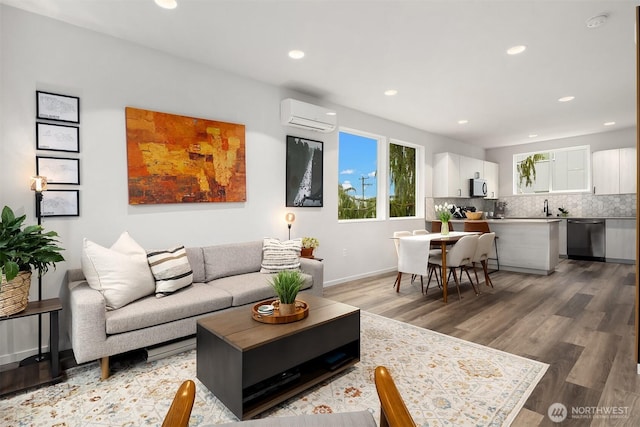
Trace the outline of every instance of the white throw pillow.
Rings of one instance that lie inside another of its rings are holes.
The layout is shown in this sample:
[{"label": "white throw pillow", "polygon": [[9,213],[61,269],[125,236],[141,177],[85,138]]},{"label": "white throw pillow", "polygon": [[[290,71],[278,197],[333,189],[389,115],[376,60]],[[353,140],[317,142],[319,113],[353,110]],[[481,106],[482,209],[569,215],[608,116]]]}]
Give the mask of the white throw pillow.
[{"label": "white throw pillow", "polygon": [[128,233],[124,232],[110,248],[106,248],[86,239],[83,240],[82,269],[90,287],[101,292],[106,302],[106,306],[108,310],[116,309],[140,298],[153,294],[155,290],[155,281],[148,264],[146,251],[132,239]]},{"label": "white throw pillow", "polygon": [[263,243],[263,257],[261,267],[261,273],[276,273],[285,270],[296,270],[300,268],[300,253],[302,245],[300,237],[299,239],[284,241],[273,238],[264,238]]},{"label": "white throw pillow", "polygon": [[184,246],[180,246],[175,248],[166,250],[155,250],[147,253],[148,262],[155,280],[156,286],[155,291],[158,298],[169,295],[180,289],[190,285],[193,281],[193,273]]}]

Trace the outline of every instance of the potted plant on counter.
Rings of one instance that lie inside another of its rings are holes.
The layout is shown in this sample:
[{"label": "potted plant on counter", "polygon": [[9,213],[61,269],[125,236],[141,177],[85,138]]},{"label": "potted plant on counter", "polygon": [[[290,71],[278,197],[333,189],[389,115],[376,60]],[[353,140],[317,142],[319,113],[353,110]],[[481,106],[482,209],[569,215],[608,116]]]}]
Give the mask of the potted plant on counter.
[{"label": "potted plant on counter", "polygon": [[302,242],[301,257],[306,258],[313,258],[313,250],[319,246],[319,242],[317,238],[313,237],[303,237]]},{"label": "potted plant on counter", "polygon": [[16,217],[13,211],[6,205],[2,211],[0,219],[0,272],[1,276],[0,289],[0,316],[6,316],[17,313],[25,309],[28,303],[29,286],[31,281],[32,269],[37,269],[40,275],[45,274],[50,266],[55,267],[55,263],[65,260],[60,253],[63,249],[58,246],[57,233],[53,231],[44,232],[42,227],[38,225],[22,227],[27,215]]},{"label": "potted plant on counter", "polygon": [[285,270],[279,272],[273,276],[270,283],[274,290],[279,300],[277,305],[280,315],[290,315],[295,313],[296,299],[297,295],[301,288],[304,282],[304,278],[299,271],[291,270]]}]

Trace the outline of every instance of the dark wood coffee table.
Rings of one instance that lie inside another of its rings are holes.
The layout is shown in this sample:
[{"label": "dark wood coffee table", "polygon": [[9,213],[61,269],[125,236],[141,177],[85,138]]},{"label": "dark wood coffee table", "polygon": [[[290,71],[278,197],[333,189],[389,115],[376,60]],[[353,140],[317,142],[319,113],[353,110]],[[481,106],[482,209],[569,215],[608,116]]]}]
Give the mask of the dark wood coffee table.
[{"label": "dark wood coffee table", "polygon": [[197,322],[197,378],[240,419],[249,419],[297,394],[354,365],[360,359],[360,310],[355,307],[311,295],[302,294],[298,297],[310,305],[308,317],[300,321],[283,324],[265,324],[252,319],[251,306],[245,306],[215,314]]}]

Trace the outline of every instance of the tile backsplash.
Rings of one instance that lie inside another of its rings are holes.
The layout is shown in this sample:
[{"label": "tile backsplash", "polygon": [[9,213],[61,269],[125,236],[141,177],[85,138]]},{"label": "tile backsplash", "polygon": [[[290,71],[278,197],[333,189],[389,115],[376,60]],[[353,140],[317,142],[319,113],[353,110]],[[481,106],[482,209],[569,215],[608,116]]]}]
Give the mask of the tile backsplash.
[{"label": "tile backsplash", "polygon": [[[548,194],[544,195],[534,195],[501,197],[496,201],[506,202],[505,217],[543,217],[544,199],[548,200],[549,209],[554,217],[561,212],[557,209],[561,207],[569,211],[569,217],[636,217],[636,194],[604,195],[582,194]],[[435,204],[448,203],[458,206],[475,206],[477,210],[488,212],[495,211],[496,200],[488,200],[471,198],[467,199],[426,198],[426,219],[435,219],[434,208]]]}]

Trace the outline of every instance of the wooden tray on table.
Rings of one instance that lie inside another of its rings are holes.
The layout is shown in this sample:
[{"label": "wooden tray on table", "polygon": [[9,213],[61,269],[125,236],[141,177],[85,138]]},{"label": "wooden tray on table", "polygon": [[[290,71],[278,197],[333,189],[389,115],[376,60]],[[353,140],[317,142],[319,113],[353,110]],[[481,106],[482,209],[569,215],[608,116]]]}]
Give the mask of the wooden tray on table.
[{"label": "wooden tray on table", "polygon": [[301,320],[307,317],[309,312],[309,305],[305,302],[301,300],[296,300],[296,310],[294,314],[286,315],[280,315],[277,305],[272,314],[266,315],[258,312],[258,308],[262,305],[273,305],[273,303],[279,301],[276,299],[270,299],[257,303],[252,306],[252,316],[254,320],[264,323],[277,324],[289,323]]}]

